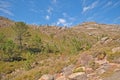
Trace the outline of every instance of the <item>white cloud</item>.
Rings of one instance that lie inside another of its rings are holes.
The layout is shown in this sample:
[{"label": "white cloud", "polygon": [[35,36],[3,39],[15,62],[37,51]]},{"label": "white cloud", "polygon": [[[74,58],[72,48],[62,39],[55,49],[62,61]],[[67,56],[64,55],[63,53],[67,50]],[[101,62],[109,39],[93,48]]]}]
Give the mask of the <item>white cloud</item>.
[{"label": "white cloud", "polygon": [[61,18],[59,19],[58,20],[57,25],[61,24],[65,24],[66,22],[66,20]]},{"label": "white cloud", "polygon": [[14,15],[10,10],[11,4],[9,2],[5,1],[0,1],[0,12],[7,14],[11,16],[15,16]]},{"label": "white cloud", "polygon": [[91,5],[83,7],[83,13],[92,9],[95,8],[98,2],[99,1],[96,1],[91,4]]},{"label": "white cloud", "polygon": [[69,26],[73,24],[72,23],[68,23],[65,19],[61,18],[59,18],[57,22],[57,25]]},{"label": "white cloud", "polygon": [[48,15],[46,15],[45,19],[48,20],[50,19],[50,16]]}]

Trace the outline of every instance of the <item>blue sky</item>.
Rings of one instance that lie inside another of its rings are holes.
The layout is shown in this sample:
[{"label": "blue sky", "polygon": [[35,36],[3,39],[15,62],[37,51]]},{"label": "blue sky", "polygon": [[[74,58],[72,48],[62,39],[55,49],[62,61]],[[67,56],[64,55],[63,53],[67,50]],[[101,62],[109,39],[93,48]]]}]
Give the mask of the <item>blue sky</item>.
[{"label": "blue sky", "polygon": [[38,25],[43,24],[55,25],[62,26],[70,26],[78,24],[83,22],[94,21],[99,23],[112,24],[120,24],[120,0],[0,0],[0,16],[3,16],[11,19],[15,21],[23,21],[27,23],[28,24],[36,24]]}]

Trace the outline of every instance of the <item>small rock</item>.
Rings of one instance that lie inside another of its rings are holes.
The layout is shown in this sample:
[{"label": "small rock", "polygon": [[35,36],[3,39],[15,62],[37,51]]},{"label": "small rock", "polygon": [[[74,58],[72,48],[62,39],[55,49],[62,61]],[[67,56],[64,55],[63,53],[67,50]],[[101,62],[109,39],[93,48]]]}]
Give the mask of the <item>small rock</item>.
[{"label": "small rock", "polygon": [[89,74],[95,71],[91,68],[86,68],[86,73]]},{"label": "small rock", "polygon": [[101,41],[105,41],[109,39],[108,37],[104,37],[101,39]]},{"label": "small rock", "polygon": [[58,74],[54,74],[54,78],[55,80],[64,75],[61,73],[56,73]]},{"label": "small rock", "polygon": [[56,79],[54,80],[70,80],[68,79],[64,76],[62,76]]},{"label": "small rock", "polygon": [[68,75],[72,74],[72,73],[74,69],[74,65],[70,65],[68,66],[64,68],[63,68],[62,72],[64,76],[68,76]]},{"label": "small rock", "polygon": [[106,59],[102,59],[104,60],[95,60],[95,64],[96,63],[100,65],[107,64],[110,62]]},{"label": "small rock", "polygon": [[69,80],[87,80],[87,74],[86,76],[85,72],[77,72],[79,73],[74,73],[68,76]]},{"label": "small rock", "polygon": [[54,79],[53,75],[47,74],[43,75],[39,80],[54,80]]},{"label": "small rock", "polygon": [[116,47],[112,49],[112,52],[115,53],[120,52],[120,47]]}]

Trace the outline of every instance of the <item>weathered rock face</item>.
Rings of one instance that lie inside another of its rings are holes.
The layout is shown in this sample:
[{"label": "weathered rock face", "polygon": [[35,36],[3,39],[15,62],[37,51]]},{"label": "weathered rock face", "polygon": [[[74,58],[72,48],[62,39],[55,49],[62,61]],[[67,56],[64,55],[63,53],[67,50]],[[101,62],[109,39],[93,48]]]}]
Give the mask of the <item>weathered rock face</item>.
[{"label": "weathered rock face", "polygon": [[120,47],[116,47],[112,49],[112,52],[115,53],[120,52]]},{"label": "weathered rock face", "polygon": [[53,75],[47,74],[43,75],[39,80],[54,80],[54,79]]},{"label": "weathered rock face", "polygon": [[69,80],[87,80],[87,75],[83,72],[77,72],[79,73],[74,73],[68,76]]}]

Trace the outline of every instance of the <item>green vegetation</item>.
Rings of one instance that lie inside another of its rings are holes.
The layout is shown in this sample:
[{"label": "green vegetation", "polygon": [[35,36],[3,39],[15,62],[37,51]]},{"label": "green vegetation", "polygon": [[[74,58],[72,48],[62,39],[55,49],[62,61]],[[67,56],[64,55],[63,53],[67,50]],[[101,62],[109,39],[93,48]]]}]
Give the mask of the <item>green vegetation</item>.
[{"label": "green vegetation", "polygon": [[[96,31],[97,34],[88,35],[87,33],[88,33],[92,32],[88,30],[84,27],[66,28],[64,29],[56,27],[51,26],[47,27],[40,27],[42,26],[37,27],[25,24],[24,22],[17,22],[13,25],[8,27],[1,27],[0,30],[0,77],[3,73],[5,75],[5,79],[4,80],[12,79],[13,80],[37,80],[39,79],[41,75],[49,73],[50,74],[60,73],[63,68],[68,65],[72,64],[80,66],[82,64],[77,64],[78,59],[80,54],[84,52],[90,55],[95,55],[93,56],[100,58],[98,59],[102,59],[107,55],[108,60],[112,61],[120,57],[120,53],[112,53],[111,49],[115,47],[120,45],[120,43],[116,40],[112,41],[109,43],[101,44],[100,42],[101,38],[106,37],[106,36],[111,38],[115,36],[120,37],[119,33],[114,34],[112,35],[107,31],[102,32],[102,30],[98,30],[98,34]],[[97,69],[99,65],[93,62],[89,62],[91,63],[86,62],[93,70]],[[75,72],[81,72],[85,71],[81,68],[78,68],[73,71]],[[87,61],[88,61],[89,55],[87,58],[86,54],[83,58]],[[99,29],[102,29],[101,25]]]},{"label": "green vegetation", "polygon": [[21,52],[23,48],[23,42],[24,38],[29,36],[28,32],[29,33],[28,31],[27,33],[28,26],[23,22],[16,22],[14,27],[13,25],[13,29],[16,33],[16,40],[18,40],[19,47],[20,51]]}]

